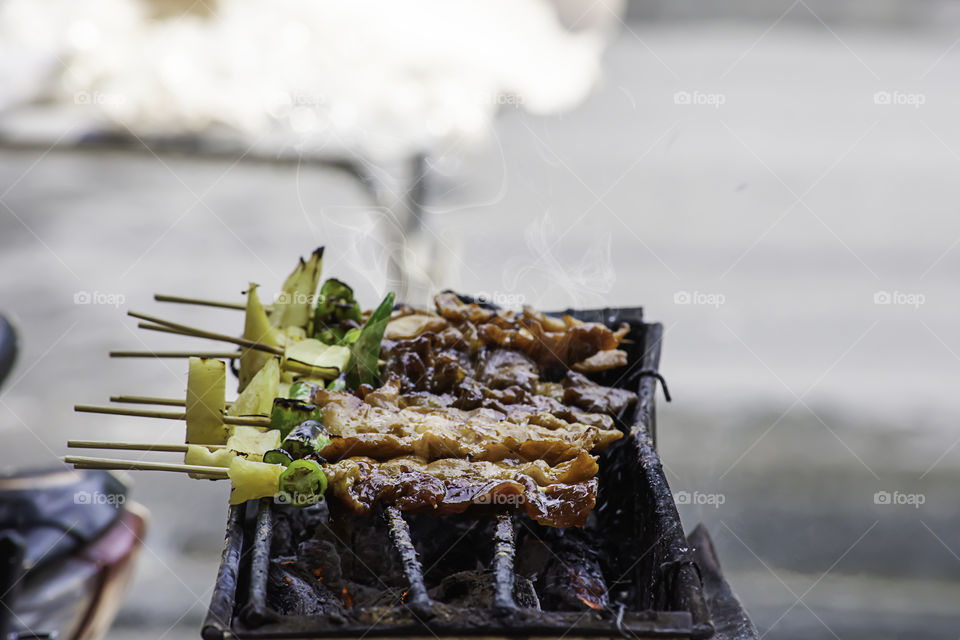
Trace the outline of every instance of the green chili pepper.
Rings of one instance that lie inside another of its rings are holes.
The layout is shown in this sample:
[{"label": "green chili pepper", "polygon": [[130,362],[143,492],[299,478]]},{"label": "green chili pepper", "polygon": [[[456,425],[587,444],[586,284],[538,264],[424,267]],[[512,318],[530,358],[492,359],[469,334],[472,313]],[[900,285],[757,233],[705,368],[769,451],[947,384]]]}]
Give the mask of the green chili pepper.
[{"label": "green chili pepper", "polygon": [[359,324],[362,314],[360,306],[355,300],[353,291],[347,284],[335,279],[327,279],[320,288],[314,315],[313,324],[313,336],[326,344],[343,344],[347,333]]},{"label": "green chili pepper", "polygon": [[285,467],[289,466],[293,459],[290,453],[283,449],[272,449],[264,453],[263,458],[263,462],[269,464],[279,464]]},{"label": "green chili pepper", "polygon": [[319,421],[309,420],[300,424],[287,435],[283,441],[282,446],[295,460],[318,452],[330,442],[329,432]]},{"label": "green chili pepper", "polygon": [[294,460],[280,475],[278,483],[279,493],[285,497],[290,504],[302,506],[316,503],[323,495],[327,487],[327,479],[320,466],[315,460]]},{"label": "green chili pepper", "polygon": [[286,437],[292,430],[302,423],[309,420],[320,420],[322,410],[315,405],[301,402],[295,399],[285,398],[275,398],[270,420],[270,428],[280,430],[282,437]]}]

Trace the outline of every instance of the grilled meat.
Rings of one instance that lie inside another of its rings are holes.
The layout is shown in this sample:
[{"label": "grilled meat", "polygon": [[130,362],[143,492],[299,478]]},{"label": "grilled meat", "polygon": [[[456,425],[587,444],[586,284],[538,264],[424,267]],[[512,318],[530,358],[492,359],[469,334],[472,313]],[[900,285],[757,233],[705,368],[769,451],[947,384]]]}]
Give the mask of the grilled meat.
[{"label": "grilled meat", "polygon": [[592,477],[597,468],[595,458],[583,452],[575,458],[552,468],[542,462],[472,462],[460,459],[445,459],[429,462],[423,458],[411,456],[380,462],[365,457],[351,457],[327,466],[330,495],[355,514],[366,515],[378,503],[394,504],[402,510],[443,515],[485,508],[522,511],[541,524],[557,527],[582,526],[596,501],[597,480]]},{"label": "grilled meat", "polygon": [[567,404],[578,407],[586,411],[614,415],[618,415],[626,408],[638,400],[636,394],[619,388],[608,387],[594,383],[581,373],[570,370],[562,382],[563,392],[563,401]]},{"label": "grilled meat", "polygon": [[582,452],[602,451],[612,442],[622,437],[621,431],[567,421],[547,412],[540,412],[509,416],[491,409],[482,408],[469,411],[451,407],[411,406],[403,408],[395,404],[395,386],[369,393],[364,401],[349,393],[318,390],[312,400],[322,409],[323,423],[334,437],[319,453],[324,459],[335,460],[350,456],[367,456],[382,460],[412,454],[428,459],[451,458],[468,458],[472,460],[497,461],[506,459],[541,460],[554,464],[575,458]]}]

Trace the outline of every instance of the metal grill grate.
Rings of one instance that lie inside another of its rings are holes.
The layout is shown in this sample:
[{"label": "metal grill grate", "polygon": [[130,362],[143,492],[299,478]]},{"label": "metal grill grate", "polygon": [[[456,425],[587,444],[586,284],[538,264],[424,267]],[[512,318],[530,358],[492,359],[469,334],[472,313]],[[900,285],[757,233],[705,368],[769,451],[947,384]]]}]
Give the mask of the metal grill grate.
[{"label": "metal grill grate", "polygon": [[[492,592],[489,606],[455,606],[431,597],[431,578],[436,589],[436,561],[425,570],[419,546],[450,518],[409,517],[394,506],[383,507],[383,548],[395,554],[404,585],[403,600],[379,615],[283,615],[267,606],[272,543],[278,506],[265,499],[252,510],[253,503],[232,508],[228,523],[226,546],[215,592],[203,631],[204,639],[337,637],[350,638],[395,636],[580,637],[592,636],[708,638],[713,632],[696,568],[683,534],[679,518],[652,442],[655,429],[654,395],[662,327],[643,324],[640,309],[602,310],[571,313],[586,321],[603,321],[615,327],[622,321],[631,322],[628,371],[599,377],[599,383],[638,390],[640,399],[630,414],[618,418],[628,436],[601,456],[598,502],[587,528],[576,532],[536,529],[522,517],[501,511],[482,530],[490,545],[459,546],[452,554],[466,554],[488,573]],[[519,577],[518,545],[534,536],[556,555],[581,538],[592,540],[610,556],[607,564],[618,569],[599,577],[610,606],[574,611],[520,596],[523,581],[529,591],[531,582]]]}]

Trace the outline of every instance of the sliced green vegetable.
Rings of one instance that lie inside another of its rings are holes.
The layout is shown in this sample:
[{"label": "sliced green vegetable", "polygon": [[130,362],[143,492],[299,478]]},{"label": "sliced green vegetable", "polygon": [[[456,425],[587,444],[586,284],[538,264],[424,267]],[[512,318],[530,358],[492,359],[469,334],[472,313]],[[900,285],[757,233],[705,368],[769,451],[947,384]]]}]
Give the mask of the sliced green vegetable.
[{"label": "sliced green vegetable", "polygon": [[293,457],[285,450],[281,448],[272,449],[264,453],[263,458],[263,462],[270,464],[278,464],[286,467],[293,461]]},{"label": "sliced green vegetable", "polygon": [[325,281],[320,289],[313,318],[313,337],[318,339],[328,344],[344,344],[344,338],[351,328],[359,325],[362,315],[361,307],[354,298],[354,293],[351,287],[341,281],[332,278]]},{"label": "sliced green vegetable", "polygon": [[390,292],[372,313],[363,327],[357,339],[350,347],[350,358],[345,370],[347,386],[354,389],[364,383],[375,384],[378,376],[378,365],[381,343],[386,326],[389,321],[392,312],[394,301],[394,293]]},{"label": "sliced green vegetable", "polygon": [[332,379],[339,375],[350,359],[351,353],[349,347],[325,344],[315,339],[306,339],[297,342],[289,343],[286,348],[284,366],[285,370],[291,373],[315,378]]},{"label": "sliced green vegetable", "polygon": [[305,421],[312,420],[321,421],[322,410],[315,405],[301,402],[294,399],[284,398],[275,398],[271,417],[271,430],[276,429],[280,431],[281,438],[285,438],[288,434]]},{"label": "sliced green vegetable", "polygon": [[290,432],[283,440],[282,447],[295,459],[300,459],[309,454],[317,453],[330,442],[329,432],[321,422],[314,420],[309,420],[303,422]]},{"label": "sliced green vegetable", "polygon": [[278,498],[282,498],[290,504],[301,506],[313,504],[321,499],[327,487],[327,479],[322,469],[318,463],[312,460],[294,460],[279,476],[279,491]]},{"label": "sliced green vegetable", "polygon": [[320,388],[320,385],[305,381],[297,381],[291,387],[287,397],[303,402],[309,403],[313,401],[314,393]]}]

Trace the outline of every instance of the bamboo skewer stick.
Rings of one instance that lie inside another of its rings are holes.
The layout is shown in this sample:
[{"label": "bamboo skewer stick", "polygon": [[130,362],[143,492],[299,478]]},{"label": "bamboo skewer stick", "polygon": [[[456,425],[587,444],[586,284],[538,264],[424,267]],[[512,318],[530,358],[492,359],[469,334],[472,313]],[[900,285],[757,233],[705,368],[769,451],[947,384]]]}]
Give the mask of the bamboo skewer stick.
[{"label": "bamboo skewer stick", "polygon": [[135,318],[179,330],[194,336],[199,337],[228,342],[250,349],[254,349],[277,355],[284,355],[283,349],[267,345],[251,340],[203,330],[132,311],[128,311],[128,315]]},{"label": "bamboo skewer stick", "polygon": [[200,474],[209,477],[219,479],[228,479],[228,473],[226,468],[197,465],[190,465],[175,463],[156,463],[131,460],[126,460],[77,456],[65,456],[63,459],[65,463],[72,464],[77,468],[105,469],[110,470],[149,470]]},{"label": "bamboo skewer stick", "polygon": [[109,351],[110,358],[186,358],[193,357],[223,359],[236,359],[241,357],[240,352],[217,352],[213,351],[209,352],[197,351],[147,351],[125,350]]},{"label": "bamboo skewer stick", "polygon": [[[124,407],[105,407],[85,405],[74,405],[74,411],[81,412],[114,415],[180,420],[184,420],[186,416],[183,412],[129,409]],[[265,417],[222,416],[223,423],[230,425],[265,427],[270,427],[270,419]]]},{"label": "bamboo skewer stick", "polygon": [[[185,398],[169,398],[129,395],[110,396],[110,402],[133,404],[149,404],[169,406],[185,406]],[[225,403],[226,407],[230,407],[233,403],[229,401]]]},{"label": "bamboo skewer stick", "polygon": [[[67,440],[67,448],[101,449],[106,450],[126,450],[167,452],[184,453],[188,452],[188,444],[142,443],[119,442],[109,441],[101,441]],[[196,445],[211,449],[223,449],[226,445]]]},{"label": "bamboo skewer stick", "polygon": [[138,328],[161,332],[172,333],[170,334],[179,335],[192,336],[196,334],[185,331],[161,325],[153,324],[146,322],[138,322]]},{"label": "bamboo skewer stick", "polygon": [[234,303],[195,298],[190,298],[186,297],[161,294],[154,294],[154,300],[158,302],[165,302],[205,306],[219,308],[239,310],[245,310],[246,305],[242,303]]}]

